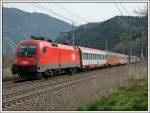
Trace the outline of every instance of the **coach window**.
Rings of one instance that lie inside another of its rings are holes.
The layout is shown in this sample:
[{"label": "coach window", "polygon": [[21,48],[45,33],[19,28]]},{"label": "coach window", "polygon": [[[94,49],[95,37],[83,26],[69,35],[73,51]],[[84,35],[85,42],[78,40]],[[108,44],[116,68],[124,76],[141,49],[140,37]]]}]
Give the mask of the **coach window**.
[{"label": "coach window", "polygon": [[88,61],[89,57],[89,54],[87,52],[86,54],[86,58]]},{"label": "coach window", "polygon": [[46,47],[43,47],[42,49],[42,53],[46,53]]},{"label": "coach window", "polygon": [[89,54],[85,53],[85,59],[88,59],[88,55]]},{"label": "coach window", "polygon": [[85,55],[86,54],[82,53],[82,59],[84,59]]},{"label": "coach window", "polygon": [[86,59],[89,59],[89,55],[90,54],[86,53],[87,57],[86,55]]},{"label": "coach window", "polygon": [[94,53],[93,55],[93,61],[94,59]]},{"label": "coach window", "polygon": [[93,55],[93,61],[94,59],[94,53]]},{"label": "coach window", "polygon": [[93,61],[94,59],[94,53],[93,55]]},{"label": "coach window", "polygon": [[86,53],[86,59],[88,59],[88,53]]},{"label": "coach window", "polygon": [[90,54],[90,59],[92,59],[92,54]]}]

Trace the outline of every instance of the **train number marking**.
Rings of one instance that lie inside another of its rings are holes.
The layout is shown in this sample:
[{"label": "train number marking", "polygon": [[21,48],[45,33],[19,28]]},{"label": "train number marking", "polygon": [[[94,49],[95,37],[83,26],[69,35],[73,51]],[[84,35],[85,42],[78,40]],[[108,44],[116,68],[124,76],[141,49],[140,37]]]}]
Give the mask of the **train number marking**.
[{"label": "train number marking", "polygon": [[30,62],[26,61],[22,61],[21,64],[28,64]]}]

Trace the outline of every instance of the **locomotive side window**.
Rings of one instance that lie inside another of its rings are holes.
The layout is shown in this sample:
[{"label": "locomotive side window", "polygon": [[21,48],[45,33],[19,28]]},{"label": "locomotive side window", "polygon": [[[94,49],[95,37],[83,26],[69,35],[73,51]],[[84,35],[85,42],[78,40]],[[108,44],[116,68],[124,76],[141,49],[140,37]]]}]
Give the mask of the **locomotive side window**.
[{"label": "locomotive side window", "polygon": [[46,47],[43,47],[42,49],[42,53],[46,53]]}]

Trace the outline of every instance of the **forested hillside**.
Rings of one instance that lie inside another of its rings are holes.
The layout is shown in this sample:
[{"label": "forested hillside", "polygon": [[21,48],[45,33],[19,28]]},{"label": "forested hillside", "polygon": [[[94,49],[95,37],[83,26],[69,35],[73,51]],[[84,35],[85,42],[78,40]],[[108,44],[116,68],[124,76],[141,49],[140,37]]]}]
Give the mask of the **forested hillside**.
[{"label": "forested hillside", "polygon": [[[146,17],[137,17],[121,16],[117,16],[103,22],[91,23],[90,23],[83,25],[80,26],[75,29],[75,45],[88,47],[93,48],[95,48],[105,50],[106,39],[107,39],[108,47],[108,51],[114,51],[122,53],[123,51],[127,54],[128,54],[129,46],[129,40],[131,36],[132,54],[135,55],[139,55],[140,57],[141,50],[140,50],[142,43],[141,43],[143,40],[143,45],[146,45],[143,47],[146,47],[147,43],[147,19]],[[66,32],[60,37],[56,39],[56,42],[61,43],[65,43],[72,44],[72,31],[68,32]],[[144,48],[144,52],[146,55],[146,48]]]}]

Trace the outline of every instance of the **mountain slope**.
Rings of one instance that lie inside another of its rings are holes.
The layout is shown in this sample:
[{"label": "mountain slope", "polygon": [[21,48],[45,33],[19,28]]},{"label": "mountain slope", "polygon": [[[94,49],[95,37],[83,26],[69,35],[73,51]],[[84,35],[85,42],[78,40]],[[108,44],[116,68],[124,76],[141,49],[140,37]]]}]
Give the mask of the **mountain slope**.
[{"label": "mountain slope", "polygon": [[[146,31],[146,26],[147,26],[145,17],[135,17],[121,16],[117,16],[103,22],[97,23],[90,23],[83,25],[80,26],[75,29],[75,45],[83,46],[87,47],[100,49],[105,50],[105,43],[107,38],[108,46],[108,50],[111,51],[122,52],[123,44],[125,53],[128,53],[129,45],[129,40],[130,36],[132,37],[132,41],[135,42],[137,39],[137,47],[140,47],[140,42],[139,38],[141,37],[142,33],[142,32]],[[72,44],[72,32],[65,32],[64,35],[56,39],[56,42],[61,43],[67,43]],[[140,54],[140,50],[139,49],[135,52],[139,55]]]},{"label": "mountain slope", "polygon": [[20,41],[30,37],[32,35],[36,35],[45,37],[50,38],[53,40],[54,40],[58,37],[61,32],[66,32],[71,30],[71,25],[61,20],[54,18],[42,13],[33,13],[25,12],[21,10],[14,8],[3,8],[3,39],[4,51],[10,52],[12,50],[10,46],[6,40],[7,38],[12,40],[14,43],[18,43]]}]

